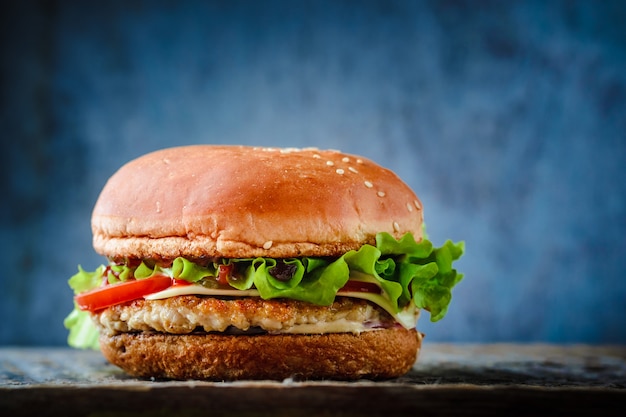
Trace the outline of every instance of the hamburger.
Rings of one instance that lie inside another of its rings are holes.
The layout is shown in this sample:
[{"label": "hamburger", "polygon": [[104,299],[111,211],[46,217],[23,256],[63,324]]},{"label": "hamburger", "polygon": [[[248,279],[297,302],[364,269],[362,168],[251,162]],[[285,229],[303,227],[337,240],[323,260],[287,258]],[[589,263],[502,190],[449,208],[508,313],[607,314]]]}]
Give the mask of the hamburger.
[{"label": "hamburger", "polygon": [[445,316],[453,288],[463,277],[451,265],[463,254],[463,243],[447,242],[436,249],[424,234],[422,202],[396,174],[363,157],[331,150],[198,145],[169,148],[149,153],[125,164],[107,181],[96,202],[91,219],[94,249],[108,260],[93,271],[79,270],[68,282],[74,293],[74,309],[65,320],[70,347],[100,349],[106,359],[132,376],[148,378],[222,380],[255,379],[386,379],[401,376],[414,366],[423,336],[416,327],[421,310],[428,311],[433,322]]}]

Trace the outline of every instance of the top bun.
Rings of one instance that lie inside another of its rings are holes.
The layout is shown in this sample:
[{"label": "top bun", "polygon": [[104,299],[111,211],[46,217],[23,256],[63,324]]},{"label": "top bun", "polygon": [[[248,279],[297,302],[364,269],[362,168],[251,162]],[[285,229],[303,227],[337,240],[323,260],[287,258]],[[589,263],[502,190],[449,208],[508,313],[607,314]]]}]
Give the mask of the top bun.
[{"label": "top bun", "polygon": [[113,259],[134,258],[172,259],[179,256],[190,258],[215,258],[337,256],[366,244],[374,244],[376,233],[387,232],[398,238],[410,231],[419,242],[422,229],[422,205],[410,188],[392,172],[364,158],[331,150],[198,145],[171,148],[149,153],[124,165],[108,180],[95,205],[92,217],[93,242],[96,252]]}]

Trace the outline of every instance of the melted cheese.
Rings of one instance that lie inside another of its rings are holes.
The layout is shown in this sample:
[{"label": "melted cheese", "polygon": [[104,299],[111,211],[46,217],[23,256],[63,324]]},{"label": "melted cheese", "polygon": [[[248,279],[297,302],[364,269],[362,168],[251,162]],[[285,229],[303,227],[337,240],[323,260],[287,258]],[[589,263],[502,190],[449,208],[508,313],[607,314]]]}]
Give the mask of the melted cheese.
[{"label": "melted cheese", "polygon": [[148,300],[152,300],[163,299],[176,296],[187,295],[200,295],[219,296],[250,297],[259,296],[259,292],[254,289],[247,290],[227,289],[213,289],[204,287],[200,285],[190,285],[176,285],[155,293],[143,297]]},{"label": "melted cheese", "polygon": [[385,310],[399,323],[404,327],[408,329],[415,328],[416,326],[419,315],[419,311],[413,302],[409,303],[407,307],[399,312],[395,312],[395,308],[391,304],[387,298],[382,296],[382,295],[364,292],[341,292],[340,295],[350,297],[364,299],[376,304]]},{"label": "melted cheese", "polygon": [[[408,329],[415,328],[419,317],[419,310],[412,301],[406,308],[399,312],[396,312],[394,307],[385,295],[366,292],[346,292],[348,291],[337,294],[341,296],[364,299],[373,303],[379,306],[389,313],[394,319],[404,327]],[[199,285],[182,285],[168,288],[162,291],[145,296],[144,298],[148,300],[155,300],[184,295],[230,296],[239,297],[256,297],[260,296],[259,292],[254,289],[247,290],[227,289],[214,289],[203,287]],[[295,326],[291,333],[316,333],[339,332],[359,332],[365,330],[363,323],[349,322],[345,320],[331,323],[324,323]],[[351,273],[350,279],[357,281],[373,283],[380,287],[378,280],[374,277],[366,274],[358,273]]]},{"label": "melted cheese", "polygon": [[283,334],[287,333],[294,334],[313,334],[336,333],[359,333],[366,330],[376,330],[374,329],[366,329],[363,323],[359,322],[351,321],[344,319],[341,319],[330,322],[323,322],[295,325],[285,330],[281,330],[279,333]]}]

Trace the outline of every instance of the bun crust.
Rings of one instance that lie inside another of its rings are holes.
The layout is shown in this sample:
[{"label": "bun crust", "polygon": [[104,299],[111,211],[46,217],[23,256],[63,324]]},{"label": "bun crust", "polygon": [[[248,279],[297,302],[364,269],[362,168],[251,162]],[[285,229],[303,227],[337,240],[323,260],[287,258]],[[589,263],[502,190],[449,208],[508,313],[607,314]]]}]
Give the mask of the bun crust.
[{"label": "bun crust", "polygon": [[99,254],[112,258],[209,258],[335,256],[374,242],[377,232],[388,232],[397,238],[410,231],[418,241],[421,237],[422,205],[418,198],[396,174],[364,158],[333,151],[198,145],[165,149],[145,155],[126,164],[111,177],[100,194],[92,214],[93,245]]},{"label": "bun crust", "polygon": [[421,334],[414,330],[395,328],[364,332],[359,334],[345,333],[314,335],[239,335],[209,334],[173,335],[157,333],[125,333],[113,336],[101,335],[100,340],[101,350],[108,360],[133,376],[175,379],[233,380],[242,379],[270,379],[279,380],[292,377],[300,379],[323,379],[354,380],[363,378],[376,379],[386,379],[400,376],[409,371],[415,362],[421,345]]}]

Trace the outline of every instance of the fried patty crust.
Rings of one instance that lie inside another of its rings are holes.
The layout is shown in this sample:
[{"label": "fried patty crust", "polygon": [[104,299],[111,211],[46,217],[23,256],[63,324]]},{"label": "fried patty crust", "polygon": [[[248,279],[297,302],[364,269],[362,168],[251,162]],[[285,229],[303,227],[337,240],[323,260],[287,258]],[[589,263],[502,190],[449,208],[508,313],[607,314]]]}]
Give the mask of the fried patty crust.
[{"label": "fried patty crust", "polygon": [[422,335],[414,329],[394,328],[355,333],[337,333],[314,335],[273,334],[253,335],[227,335],[218,333],[177,335],[147,332],[135,333],[122,333],[114,336],[100,335],[101,352],[111,362],[131,375],[138,377],[184,380],[195,379],[222,381],[248,379],[252,380],[293,378],[298,379],[324,379],[355,380],[364,378],[376,380],[393,378],[408,372],[415,362],[421,346]]},{"label": "fried patty crust", "polygon": [[149,300],[139,299],[127,304],[113,306],[95,314],[94,319],[101,333],[111,336],[121,333],[146,331],[180,335],[201,332],[221,332],[237,330],[244,332],[252,330],[270,333],[305,333],[346,332],[357,333],[375,328],[387,328],[396,325],[394,319],[381,308],[364,300],[339,296],[331,306],[320,306],[305,302],[286,299],[264,300],[258,297],[249,297],[228,299],[191,295],[185,295],[157,300]]}]

